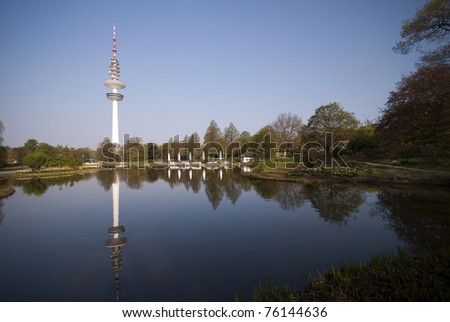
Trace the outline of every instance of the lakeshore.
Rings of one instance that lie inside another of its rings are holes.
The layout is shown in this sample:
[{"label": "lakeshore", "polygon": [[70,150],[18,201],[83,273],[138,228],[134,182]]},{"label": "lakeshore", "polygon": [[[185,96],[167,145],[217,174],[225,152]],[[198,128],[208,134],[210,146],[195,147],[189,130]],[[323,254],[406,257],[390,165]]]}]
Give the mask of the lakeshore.
[{"label": "lakeshore", "polygon": [[167,169],[176,170],[212,170],[221,168],[229,169],[238,167],[246,178],[254,180],[262,180],[296,182],[304,184],[330,182],[364,184],[422,184],[427,185],[450,186],[450,171],[426,169],[368,162],[353,162],[351,166],[327,168],[325,167],[309,168],[296,163],[277,162],[275,167],[269,167],[265,165],[243,164],[236,162],[198,162],[159,162],[143,164],[135,163],[115,165],[107,163],[102,167],[85,166],[75,169],[67,167],[63,168],[48,168],[36,171],[27,169],[0,171],[0,177],[8,177],[19,180],[42,178],[58,178],[82,175],[95,172],[101,169],[128,168],[141,168],[161,170]]},{"label": "lakeshore", "polygon": [[330,182],[364,184],[411,185],[427,185],[446,186],[450,187],[450,172],[446,171],[421,169],[422,168],[404,167],[375,163],[367,163],[360,162],[348,167],[318,168],[295,167],[295,164],[291,164],[291,169],[281,166],[275,168],[271,168],[259,166],[248,172],[243,173],[247,178],[255,180],[287,181],[292,182],[296,182],[304,184]]},{"label": "lakeshore", "polygon": [[[260,282],[253,292],[252,301],[305,301],[309,302],[322,301],[450,301],[450,276],[447,269],[450,261],[450,253],[447,246],[439,249],[420,251],[416,253],[408,253],[402,250],[395,254],[387,254],[375,256],[367,263],[346,263],[337,267],[333,266],[323,272],[319,272],[314,276],[310,276],[307,286],[300,290],[293,285],[275,285],[269,280]],[[300,184],[319,184],[328,182],[340,184],[367,184],[385,186],[435,186],[450,187],[450,172],[369,162],[359,162],[348,168],[299,168],[293,169],[260,167],[244,174],[248,179],[255,180],[289,182],[296,182]],[[237,295],[236,301],[246,300]]]},{"label": "lakeshore", "polygon": [[5,198],[11,195],[15,192],[15,190],[11,185],[7,184],[8,185],[1,186],[0,189],[0,198]]},{"label": "lakeshore", "polygon": [[[386,301],[392,302],[399,301],[450,301],[450,274],[448,268],[450,264],[450,256],[448,251],[433,251],[429,250],[412,255],[400,250],[398,254],[391,254],[374,256],[368,263],[362,264],[346,263],[339,267],[332,267],[325,272],[318,272],[316,277],[310,277],[307,286],[301,290],[297,290],[294,285],[276,286],[269,280],[260,282],[253,292],[253,301],[272,302],[287,302],[291,301],[312,302],[322,301],[329,302],[364,302],[369,301],[373,302]],[[243,300],[237,296],[236,301]]]},{"label": "lakeshore", "polygon": [[74,169],[66,168],[46,169],[37,171],[33,171],[26,169],[20,168],[19,170],[15,169],[3,171],[0,172],[0,198],[5,198],[10,196],[15,193],[15,188],[12,186],[11,181],[42,180],[54,180],[75,178],[79,178],[89,174],[95,173],[99,169],[86,168]]}]

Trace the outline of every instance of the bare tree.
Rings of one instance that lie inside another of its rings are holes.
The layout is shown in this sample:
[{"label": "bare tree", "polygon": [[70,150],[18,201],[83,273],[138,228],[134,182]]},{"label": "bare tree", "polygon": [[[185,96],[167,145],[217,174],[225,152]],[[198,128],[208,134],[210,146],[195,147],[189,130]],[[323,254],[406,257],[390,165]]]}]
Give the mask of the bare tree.
[{"label": "bare tree", "polygon": [[272,124],[272,127],[278,132],[280,139],[280,143],[295,142],[293,141],[297,138],[302,127],[302,123],[301,119],[298,115],[290,113],[281,113]]},{"label": "bare tree", "polygon": [[3,138],[4,126],[2,121],[0,119],[0,146],[3,145]]}]

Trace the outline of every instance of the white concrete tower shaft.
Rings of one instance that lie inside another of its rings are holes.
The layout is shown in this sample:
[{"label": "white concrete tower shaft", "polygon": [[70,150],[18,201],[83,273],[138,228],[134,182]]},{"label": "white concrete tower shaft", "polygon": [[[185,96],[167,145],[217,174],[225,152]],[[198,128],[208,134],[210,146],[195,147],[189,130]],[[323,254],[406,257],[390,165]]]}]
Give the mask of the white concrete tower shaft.
[{"label": "white concrete tower shaft", "polygon": [[111,92],[106,94],[107,98],[112,101],[112,133],[111,142],[115,144],[119,144],[119,123],[118,106],[118,102],[123,99],[123,95],[118,92],[119,89],[125,88],[125,83],[119,80],[120,76],[120,66],[119,61],[117,57],[116,40],[115,26],[113,26],[113,48],[112,50],[113,54],[110,60],[109,75],[110,79],[104,81],[105,86],[111,89]]}]

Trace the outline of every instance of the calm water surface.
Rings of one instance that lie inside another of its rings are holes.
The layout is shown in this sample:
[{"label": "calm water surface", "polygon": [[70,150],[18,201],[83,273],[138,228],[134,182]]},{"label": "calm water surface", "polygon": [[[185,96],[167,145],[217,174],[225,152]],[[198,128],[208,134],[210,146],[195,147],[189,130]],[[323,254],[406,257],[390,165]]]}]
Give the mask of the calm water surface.
[{"label": "calm water surface", "polygon": [[[324,184],[304,185],[280,182],[249,181],[233,170],[182,171],[174,170],[106,170],[74,180],[40,180],[16,182],[16,194],[0,201],[0,278],[0,301],[156,301],[231,301],[237,292],[251,299],[252,289],[262,280],[269,278],[278,286],[290,283],[301,289],[306,283],[309,275],[346,262],[367,262],[373,255],[395,251],[399,248],[416,249],[449,245],[450,227],[449,190],[441,188],[415,189],[411,187],[373,187],[342,184]],[[124,226],[125,232],[117,228],[108,233],[109,227]]]}]

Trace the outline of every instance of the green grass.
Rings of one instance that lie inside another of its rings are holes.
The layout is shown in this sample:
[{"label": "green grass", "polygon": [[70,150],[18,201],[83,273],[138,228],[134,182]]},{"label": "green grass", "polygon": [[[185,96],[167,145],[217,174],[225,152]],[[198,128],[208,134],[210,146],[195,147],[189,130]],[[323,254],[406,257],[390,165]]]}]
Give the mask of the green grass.
[{"label": "green grass", "polygon": [[1,185],[0,188],[0,198],[8,197],[8,196],[12,195],[15,191],[15,190],[11,185],[7,184],[5,185]]},{"label": "green grass", "polygon": [[446,159],[442,159],[431,162],[431,161],[421,158],[403,158],[401,159],[381,159],[373,161],[377,163],[397,166],[408,167],[420,169],[424,169],[434,171],[445,171],[450,172],[450,161]]},{"label": "green grass", "polygon": [[323,167],[317,168],[308,168],[304,166],[299,166],[294,169],[286,169],[281,166],[274,169],[260,166],[252,172],[245,173],[245,176],[251,179],[286,181],[295,181],[305,183],[331,181],[354,183],[369,183],[392,184],[416,184],[433,185],[450,186],[450,172],[428,170],[415,168],[395,167],[388,165],[378,164],[380,165],[361,163],[349,163],[350,167],[339,167],[327,168]]},{"label": "green grass", "polygon": [[46,178],[57,178],[68,177],[86,174],[87,173],[92,173],[98,171],[98,168],[76,169],[77,170],[69,169],[61,169],[52,169],[36,171],[21,171],[14,173],[11,177],[18,180],[23,180],[41,178],[39,179]]},{"label": "green grass", "polygon": [[362,265],[346,264],[339,268],[331,267],[327,272],[319,273],[318,277],[310,279],[306,287],[301,291],[297,290],[291,286],[276,287],[269,281],[260,283],[253,293],[253,301],[450,301],[450,257],[448,251],[437,253],[426,252],[419,255],[411,255],[400,251],[398,255],[385,255],[373,257],[369,263]]}]

